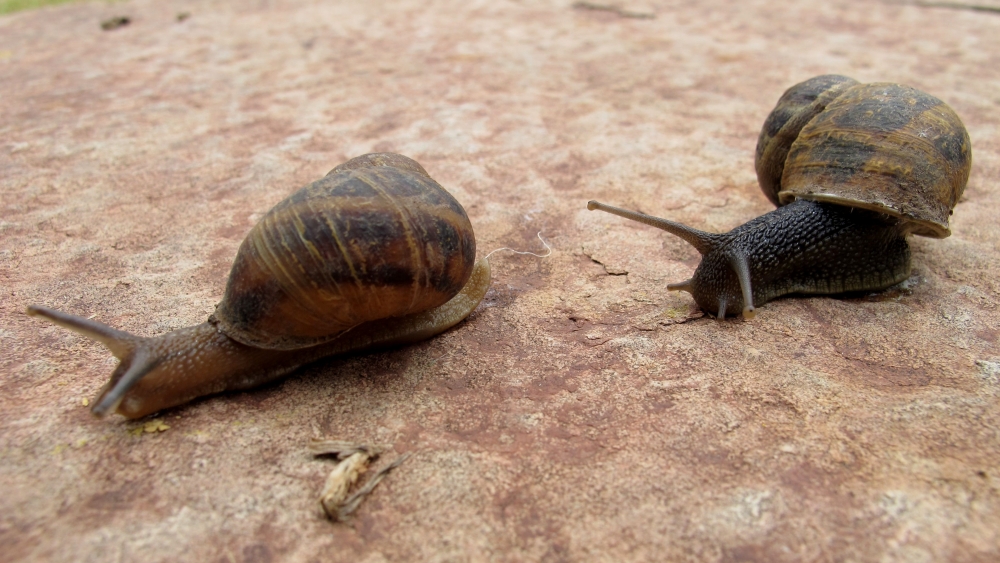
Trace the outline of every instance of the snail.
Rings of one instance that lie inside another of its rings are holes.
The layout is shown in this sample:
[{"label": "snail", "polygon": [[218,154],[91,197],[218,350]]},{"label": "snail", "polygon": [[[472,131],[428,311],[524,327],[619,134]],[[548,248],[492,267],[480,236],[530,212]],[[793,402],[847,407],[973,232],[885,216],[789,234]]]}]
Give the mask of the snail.
[{"label": "snail", "polygon": [[475,261],[475,237],[466,210],[417,163],[401,154],[366,154],[337,166],[323,178],[303,188],[276,205],[253,227],[237,253],[222,301],[206,322],[150,338],[135,336],[94,321],[34,305],[27,311],[104,344],[120,361],[90,410],[98,417],[114,411],[134,419],[209,394],[252,387],[285,375],[303,364],[331,355],[422,341],[457,324],[475,309],[490,285],[490,268],[486,259]]},{"label": "snail", "polygon": [[910,249],[905,237],[910,234],[941,238],[950,236],[949,216],[965,188],[971,165],[971,141],[957,114],[941,100],[908,86],[888,83],[863,84],[844,76],[824,74],[787,89],[764,123],[756,149],[756,173],[763,192],[778,208],[723,234],[706,233],[672,221],[590,201],[587,209],[605,211],[668,231],[691,244],[703,257],[691,279],[668,285],[668,289],[691,292],[698,306],[724,320],[726,314],[754,318],[756,306],[786,294],[832,294],[885,289],[910,277]]}]

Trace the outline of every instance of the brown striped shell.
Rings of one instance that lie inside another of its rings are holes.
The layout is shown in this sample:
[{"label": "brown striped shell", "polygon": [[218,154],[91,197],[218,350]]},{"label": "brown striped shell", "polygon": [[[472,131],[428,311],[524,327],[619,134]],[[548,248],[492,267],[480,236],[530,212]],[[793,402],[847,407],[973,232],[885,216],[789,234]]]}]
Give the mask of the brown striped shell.
[{"label": "brown striped shell", "polygon": [[400,155],[383,153],[360,156],[335,168],[322,179],[303,188],[279,203],[260,220],[240,246],[223,299],[209,321],[227,336],[243,344],[268,349],[298,349],[330,341],[361,323],[420,312],[439,306],[458,293],[470,278],[475,258],[475,238],[464,208],[415,161]]},{"label": "brown striped shell", "polygon": [[901,219],[911,233],[940,238],[950,235],[949,216],[965,188],[971,166],[971,143],[965,127],[952,109],[939,99],[907,86],[887,83],[860,84],[845,76],[825,75],[805,81],[787,90],[765,122],[758,141],[756,167],[759,183],[769,199],[778,206],[798,199],[823,201],[872,210]]}]

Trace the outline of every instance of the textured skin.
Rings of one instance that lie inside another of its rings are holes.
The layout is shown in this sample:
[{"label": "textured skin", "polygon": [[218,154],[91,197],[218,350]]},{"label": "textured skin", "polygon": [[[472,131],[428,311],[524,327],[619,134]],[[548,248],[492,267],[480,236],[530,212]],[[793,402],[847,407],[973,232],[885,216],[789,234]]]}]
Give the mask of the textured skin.
[{"label": "textured skin", "polygon": [[[761,187],[772,202],[782,205],[797,199],[824,201],[868,209],[905,219],[907,232],[940,238],[950,235],[949,217],[964,189],[971,169],[971,141],[959,117],[941,100],[908,86],[886,83],[852,84],[853,79],[829,74],[811,79],[789,89],[766,120],[758,142],[756,166]],[[780,172],[780,184],[774,182]],[[780,165],[783,153],[788,155]]]},{"label": "textured skin", "polygon": [[739,254],[746,256],[749,267],[754,302],[757,306],[786,294],[832,294],[883,289],[907,279],[910,272],[910,251],[900,224],[890,218],[880,218],[874,213],[831,204],[799,200],[752,220],[726,233],[711,236],[715,249],[705,254],[692,279],[692,293],[700,308],[714,314],[718,312],[720,300],[725,298],[727,315],[737,315],[744,307],[739,282],[730,262],[730,255]]},{"label": "textured skin", "polygon": [[326,177],[305,187],[274,207],[250,232],[237,254],[223,300],[210,320],[227,335],[244,344],[271,349],[296,349],[323,343],[364,322],[416,313],[444,304],[464,286],[471,274],[475,257],[475,236],[463,207],[415,162],[399,155],[377,154],[361,156],[333,169]]}]

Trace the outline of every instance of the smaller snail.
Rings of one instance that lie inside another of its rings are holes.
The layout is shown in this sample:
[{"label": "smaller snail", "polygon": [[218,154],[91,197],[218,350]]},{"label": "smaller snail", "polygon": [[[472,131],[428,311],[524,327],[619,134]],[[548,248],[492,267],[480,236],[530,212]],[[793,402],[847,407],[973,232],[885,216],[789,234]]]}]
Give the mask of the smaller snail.
[{"label": "smaller snail", "polygon": [[206,322],[147,339],[84,318],[33,305],[27,311],[102,343],[121,361],[93,404],[92,412],[99,416],[115,411],[129,418],[136,418],[210,394],[253,387],[282,376],[301,366],[326,356],[416,342],[447,330],[471,314],[490,286],[489,262],[476,259],[473,228],[463,207],[416,162],[401,155],[385,153],[360,156],[336,167],[325,177],[297,191],[269,211],[250,232],[237,253],[222,301]]},{"label": "smaller snail", "polygon": [[759,184],[777,209],[722,234],[703,232],[678,223],[590,201],[587,209],[605,211],[668,231],[691,244],[704,257],[690,280],[668,285],[668,289],[688,291],[700,307],[722,318],[742,312],[744,318],[753,318],[756,306],[786,294],[831,294],[885,289],[910,277],[910,250],[905,236],[912,234],[941,238],[950,236],[949,218],[967,183],[971,166],[971,143],[964,125],[952,109],[937,98],[907,86],[885,83],[862,84],[845,76],[828,75],[812,78],[787,90],[765,122],[756,147],[756,168]]}]

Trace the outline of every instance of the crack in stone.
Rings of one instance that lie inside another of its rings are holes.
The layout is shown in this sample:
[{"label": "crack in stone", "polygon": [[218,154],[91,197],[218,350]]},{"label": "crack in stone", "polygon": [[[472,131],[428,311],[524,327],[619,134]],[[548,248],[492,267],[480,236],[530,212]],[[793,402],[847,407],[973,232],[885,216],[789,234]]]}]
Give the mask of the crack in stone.
[{"label": "crack in stone", "polygon": [[593,262],[603,267],[607,274],[613,276],[626,276],[626,280],[629,273],[627,270],[616,268],[610,267],[606,264],[596,258],[588,252],[584,251],[583,253]]}]

